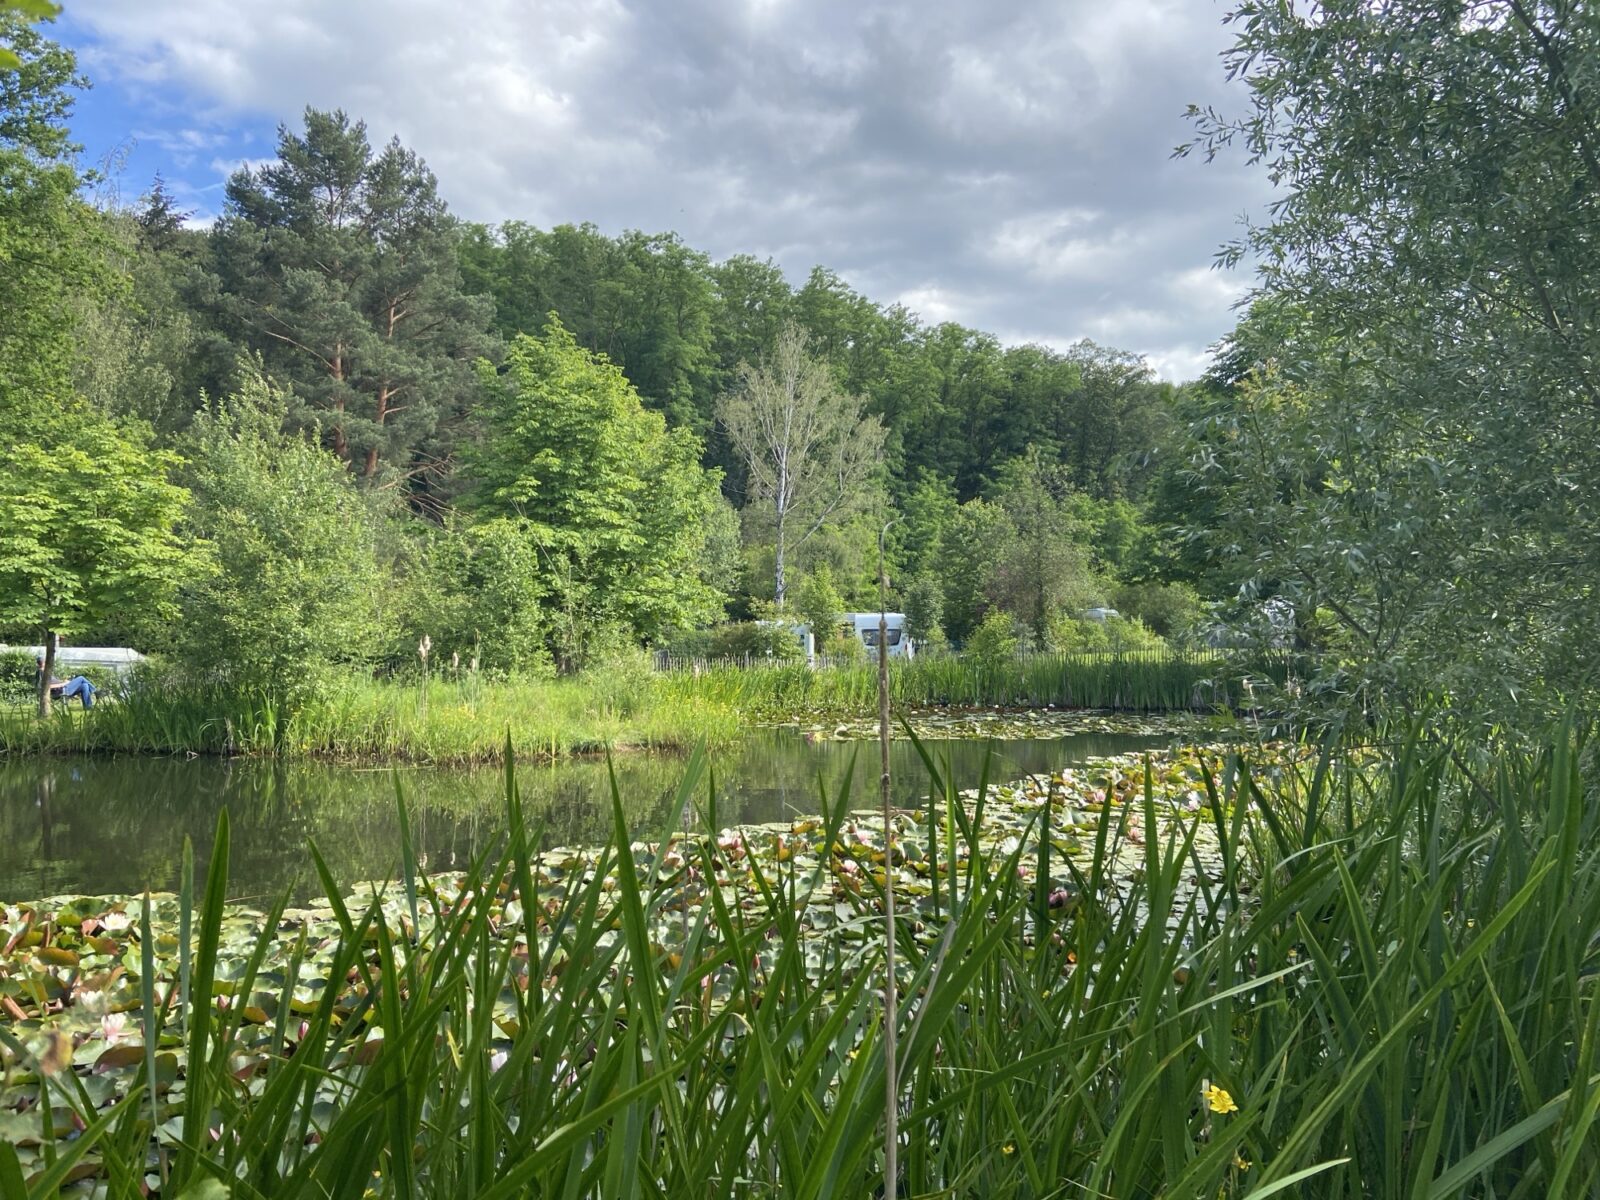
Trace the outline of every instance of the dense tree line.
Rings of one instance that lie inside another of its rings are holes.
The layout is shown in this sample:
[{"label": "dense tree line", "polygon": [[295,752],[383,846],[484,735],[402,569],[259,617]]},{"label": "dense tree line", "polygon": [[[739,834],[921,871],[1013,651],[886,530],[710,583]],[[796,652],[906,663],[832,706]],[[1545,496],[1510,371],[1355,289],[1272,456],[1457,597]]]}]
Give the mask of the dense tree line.
[{"label": "dense tree line", "polygon": [[[1085,629],[1085,607],[1122,602],[1171,636],[1194,624],[1193,595],[1162,584],[1143,506],[1174,427],[1177,394],[1131,355],[1082,342],[1064,351],[1018,345],[869,300],[823,266],[795,287],[775,263],[740,255],[717,262],[670,234],[463,224],[452,215],[427,165],[398,141],[376,146],[359,119],[314,109],[280,131],[275,159],[229,179],[223,212],[208,230],[193,228],[159,177],[130,208],[94,208],[70,136],[71,91],[82,82],[71,54],[14,15],[0,18],[19,66],[0,70],[0,257],[0,413],[8,439],[31,447],[9,484],[16,535],[0,551],[7,628],[23,634],[105,638],[159,649],[210,683],[255,687],[289,705],[330,664],[397,665],[431,652],[506,671],[578,666],[611,648],[641,643],[703,649],[708,628],[785,609],[799,587],[815,617],[875,599],[877,533],[889,520],[893,603],[909,606],[924,641],[961,643],[988,617],[1035,645],[1145,644],[1143,626]],[[69,566],[45,564],[61,494],[99,463],[104,508],[132,522],[121,548],[85,541]],[[140,499],[132,485],[142,471],[171,490]]]},{"label": "dense tree line", "polygon": [[[1491,719],[1592,693],[1600,577],[1591,211],[1600,200],[1600,115],[1587,84],[1600,60],[1600,23],[1583,8],[1492,1],[1470,8],[1323,0],[1303,10],[1240,0],[1233,68],[1252,84],[1242,114],[1195,112],[1197,152],[1241,146],[1282,181],[1282,202],[1222,255],[1264,263],[1250,306],[1202,381],[1180,388],[1155,381],[1139,357],[1097,346],[1005,346],[988,334],[871,301],[823,266],[796,287],[772,260],[708,257],[670,234],[459,223],[424,163],[398,142],[374,147],[360,121],[314,110],[280,136],[276,161],[230,180],[224,212],[209,230],[192,229],[159,178],[133,208],[91,206],[69,127],[75,60],[15,13],[1,9],[0,227],[0,430],[13,452],[0,550],[0,622],[10,632],[135,639],[203,669],[274,679],[281,663],[403,663],[422,646],[504,670],[579,665],[609,645],[737,646],[706,629],[786,608],[817,621],[875,598],[877,537],[887,524],[893,595],[925,642],[1094,648],[1204,635],[1302,650],[1308,693],[1358,710],[1438,702]],[[1087,623],[1083,612],[1109,603],[1143,622]],[[61,497],[93,492],[86,516]]]}]

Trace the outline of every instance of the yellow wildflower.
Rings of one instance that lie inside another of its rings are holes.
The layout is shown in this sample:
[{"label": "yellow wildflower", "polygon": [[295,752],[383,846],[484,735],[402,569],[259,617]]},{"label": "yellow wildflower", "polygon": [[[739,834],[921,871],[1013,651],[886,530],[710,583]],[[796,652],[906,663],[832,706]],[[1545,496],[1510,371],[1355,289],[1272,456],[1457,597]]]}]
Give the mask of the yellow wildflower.
[{"label": "yellow wildflower", "polygon": [[1242,1171],[1246,1171],[1250,1169],[1252,1165],[1250,1161],[1241,1155],[1236,1153],[1233,1160],[1233,1167],[1237,1170]]},{"label": "yellow wildflower", "polygon": [[1238,1107],[1228,1091],[1220,1087],[1213,1085],[1206,1088],[1203,1094],[1206,1103],[1211,1112],[1219,1114],[1225,1114],[1238,1111]]},{"label": "yellow wildflower", "polygon": [[1004,1154],[1009,1156],[1015,1153],[1016,1147],[1015,1142],[1007,1141],[1002,1148]]}]

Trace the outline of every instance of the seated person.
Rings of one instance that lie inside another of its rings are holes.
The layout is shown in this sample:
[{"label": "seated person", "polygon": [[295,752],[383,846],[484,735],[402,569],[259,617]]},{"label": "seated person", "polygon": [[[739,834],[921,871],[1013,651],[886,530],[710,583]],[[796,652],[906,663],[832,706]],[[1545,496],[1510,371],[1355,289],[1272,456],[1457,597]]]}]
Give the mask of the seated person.
[{"label": "seated person", "polygon": [[[48,685],[52,696],[64,700],[79,698],[85,710],[93,707],[96,690],[93,684],[84,676],[78,675],[67,681],[52,678]],[[44,673],[44,659],[36,657],[36,688]]]}]

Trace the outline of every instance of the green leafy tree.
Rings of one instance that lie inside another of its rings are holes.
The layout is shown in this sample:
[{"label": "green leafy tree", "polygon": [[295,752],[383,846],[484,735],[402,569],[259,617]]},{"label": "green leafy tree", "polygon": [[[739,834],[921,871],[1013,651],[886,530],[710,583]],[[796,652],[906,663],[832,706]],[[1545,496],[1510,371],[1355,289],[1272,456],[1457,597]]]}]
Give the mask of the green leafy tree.
[{"label": "green leafy tree", "polygon": [[917,575],[904,590],[904,605],[907,633],[916,645],[919,653],[926,651],[939,652],[947,649],[948,643],[943,627],[943,591],[937,579],[928,575]]},{"label": "green leafy tree", "polygon": [[845,603],[835,583],[831,568],[826,564],[820,564],[802,578],[795,600],[794,611],[811,629],[819,652],[833,652],[845,610]]},{"label": "green leafy tree", "polygon": [[431,639],[438,662],[449,661],[453,655],[459,662],[502,673],[526,675],[548,671],[550,660],[548,649],[551,621],[546,608],[548,585],[536,545],[520,522],[503,517],[468,524],[458,523],[429,536],[425,595],[414,600],[406,622],[406,636],[402,649],[409,660],[423,635]]},{"label": "green leafy tree", "polygon": [[743,366],[738,387],[718,401],[717,417],[746,466],[748,513],[763,530],[770,530],[774,551],[774,599],[780,610],[786,601],[788,556],[830,523],[838,523],[875,499],[873,484],[881,463],[884,429],[879,419],[863,414],[863,401],[838,387],[826,362],[810,353],[807,333],[794,323],[786,325],[770,357],[758,367]]},{"label": "green leafy tree", "polygon": [[334,453],[364,478],[374,479],[385,465],[422,479],[438,471],[452,427],[474,393],[473,361],[492,350],[490,303],[463,290],[456,254],[457,229],[425,164],[396,140],[374,153],[363,122],[307,108],[303,136],[280,126],[276,159],[265,167],[240,169],[227,184],[227,207],[212,236],[216,297],[234,341],[260,354],[274,377],[293,386],[292,420],[303,428],[317,427]]},{"label": "green leafy tree", "polygon": [[686,246],[676,234],[629,231],[616,238],[607,237],[591,224],[558,226],[546,232],[518,221],[492,228],[480,226],[469,229],[461,248],[463,271],[470,290],[494,297],[497,327],[505,337],[538,332],[553,310],[581,347],[603,355],[622,369],[647,406],[663,412],[671,422],[704,433],[710,426],[716,304],[710,263],[705,255]]},{"label": "green leafy tree", "polygon": [[981,668],[993,669],[1015,657],[1020,646],[1017,623],[1014,616],[997,607],[989,612],[967,638],[963,653]]},{"label": "green leafy tree", "polygon": [[75,325],[85,299],[115,292],[120,277],[106,258],[96,215],[78,194],[85,179],[77,167],[67,125],[72,106],[71,90],[84,85],[72,53],[47,40],[31,22],[14,11],[0,11],[0,41],[9,44],[17,65],[0,67],[0,431],[9,435],[36,433],[72,402],[71,382]]},{"label": "green leafy tree", "polygon": [[46,666],[37,698],[41,716],[50,714],[50,695],[45,683],[54,669],[56,638],[135,612],[156,617],[171,613],[173,595],[189,564],[176,528],[188,496],[167,478],[179,461],[174,455],[149,448],[140,438],[92,412],[79,411],[56,421],[50,441],[26,441],[8,446],[9,465],[0,478],[0,625],[41,639]]},{"label": "green leafy tree", "polygon": [[[52,18],[60,14],[60,6],[47,0],[0,0],[0,21],[35,21]],[[0,70],[16,69],[22,65],[22,60],[14,48],[0,43]],[[6,26],[0,26],[0,36],[9,41],[14,35],[4,32]]]},{"label": "green leafy tree", "polygon": [[172,649],[195,678],[214,679],[264,701],[275,715],[280,738],[293,714],[326,683],[335,665],[367,662],[383,643],[387,580],[376,557],[375,512],[338,462],[308,435],[282,431],[288,399],[256,375],[236,394],[198,412],[185,441],[189,459],[187,478],[194,497],[189,527],[212,547],[216,569],[182,589],[182,633]]},{"label": "green leafy tree", "polygon": [[115,415],[133,416],[169,436],[184,429],[199,399],[213,341],[207,314],[190,305],[191,291],[205,245],[205,234],[181,227],[184,216],[158,177],[151,192],[135,210],[105,212],[98,221],[110,261],[127,277],[127,287],[112,294],[84,296],[74,329],[73,383],[76,390],[93,405]]},{"label": "green leafy tree", "polygon": [[997,549],[1010,532],[1006,515],[998,506],[977,498],[961,505],[951,514],[942,531],[937,561],[937,577],[942,588],[944,627],[949,638],[959,645],[963,644],[992,606],[989,587]]},{"label": "green leafy tree", "polygon": [[469,500],[479,515],[516,520],[539,550],[550,586],[558,655],[568,666],[581,662],[603,632],[617,628],[653,640],[671,630],[701,624],[720,614],[721,599],[700,572],[706,545],[706,521],[720,502],[716,475],[699,467],[700,444],[687,429],[668,429],[661,414],[647,410],[618,367],[581,347],[553,313],[542,336],[521,335],[511,342],[503,374],[484,364],[483,437],[469,455],[475,489]]},{"label": "green leafy tree", "polygon": [[894,546],[894,558],[902,574],[921,576],[935,571],[943,532],[959,506],[951,479],[923,472],[899,499],[896,506],[902,518],[889,532]]},{"label": "green leafy tree", "polygon": [[1239,38],[1228,60],[1250,90],[1242,114],[1200,113],[1195,149],[1216,154],[1232,142],[1271,167],[1281,195],[1268,220],[1249,229],[1224,255],[1262,262],[1260,296],[1282,316],[1276,347],[1261,345],[1246,321],[1231,356],[1251,366],[1274,360],[1276,374],[1240,402],[1239,459],[1279,463],[1274,437],[1288,433],[1297,452],[1283,481],[1303,474],[1308,485],[1242,514],[1238,536],[1228,537],[1235,510],[1225,508],[1220,543],[1240,548],[1229,561],[1239,582],[1288,595],[1306,627],[1308,611],[1334,613],[1346,645],[1326,658],[1328,693],[1399,703],[1438,691],[1494,720],[1557,707],[1595,687],[1591,647],[1600,635],[1600,443],[1592,436],[1600,389],[1600,319],[1593,282],[1600,260],[1592,226],[1600,201],[1600,97],[1590,85],[1600,41],[1596,15],[1584,6],[1503,1],[1470,6],[1325,0],[1309,5],[1237,4],[1232,18]]},{"label": "green leafy tree", "polygon": [[1004,534],[992,547],[992,567],[987,588],[990,598],[1025,624],[1038,647],[1048,643],[1051,620],[1062,608],[1082,607],[1090,601],[1095,586],[1084,547],[1088,531],[1073,518],[1071,490],[1064,469],[1046,459],[1035,447],[1007,466],[993,501],[1007,519]]},{"label": "green leafy tree", "polygon": [[1140,620],[1159,636],[1169,641],[1183,642],[1191,638],[1199,628],[1205,616],[1205,608],[1194,588],[1183,582],[1140,582],[1119,585],[1112,593],[1113,604],[1124,616]]}]

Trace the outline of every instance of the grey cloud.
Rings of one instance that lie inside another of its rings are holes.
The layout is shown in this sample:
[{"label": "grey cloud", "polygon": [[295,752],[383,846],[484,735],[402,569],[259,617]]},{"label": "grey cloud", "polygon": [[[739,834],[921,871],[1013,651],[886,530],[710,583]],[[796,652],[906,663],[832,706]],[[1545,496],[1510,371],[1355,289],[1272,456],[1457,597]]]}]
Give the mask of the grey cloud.
[{"label": "grey cloud", "polygon": [[952,0],[835,1],[483,0],[464,13],[416,0],[270,0],[78,0],[73,16],[94,30],[104,67],[163,102],[182,92],[195,107],[295,121],[304,105],[340,106],[366,119],[376,138],[395,133],[429,160],[455,210],[474,220],[593,221],[605,229],[675,230],[717,258],[742,251],[774,256],[797,280],[816,262],[836,269],[867,295],[1019,339],[1063,345],[1083,336],[1145,354],[1163,375],[1186,377],[1203,367],[1204,347],[1232,325],[1231,303],[1249,280],[1208,271],[1216,246],[1234,233],[1236,216],[1266,202],[1265,178],[1236,162],[1171,161],[1187,103],[1243,104],[1224,84],[1216,54],[1228,44],[1220,7],[1205,0],[1046,0],[980,5]]}]

